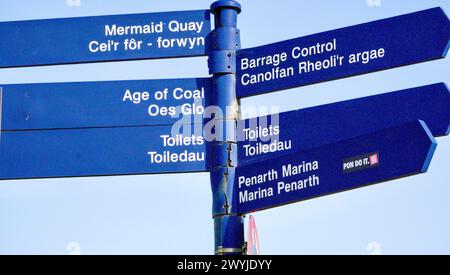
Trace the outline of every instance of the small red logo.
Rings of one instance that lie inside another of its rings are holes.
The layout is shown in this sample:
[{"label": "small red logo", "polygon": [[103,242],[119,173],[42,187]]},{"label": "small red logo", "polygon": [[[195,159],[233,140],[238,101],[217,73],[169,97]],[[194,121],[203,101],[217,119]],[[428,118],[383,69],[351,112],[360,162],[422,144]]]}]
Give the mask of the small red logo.
[{"label": "small red logo", "polygon": [[371,166],[376,165],[378,165],[379,161],[378,158],[378,154],[373,154],[375,155],[372,155],[369,157],[370,163]]}]

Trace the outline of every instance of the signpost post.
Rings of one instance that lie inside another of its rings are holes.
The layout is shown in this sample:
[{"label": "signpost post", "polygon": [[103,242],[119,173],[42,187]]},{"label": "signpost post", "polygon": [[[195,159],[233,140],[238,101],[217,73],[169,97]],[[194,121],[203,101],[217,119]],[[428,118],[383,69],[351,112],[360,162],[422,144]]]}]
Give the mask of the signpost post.
[{"label": "signpost post", "polygon": [[226,255],[236,255],[243,254],[245,250],[244,243],[244,225],[242,216],[233,214],[234,196],[234,190],[235,186],[234,175],[237,163],[236,125],[238,118],[238,103],[236,95],[236,68],[235,64],[236,50],[240,48],[240,36],[237,27],[237,16],[241,10],[241,6],[237,2],[229,0],[222,0],[211,4],[211,11],[215,16],[215,28],[211,35],[211,51],[209,57],[209,68],[212,75],[213,103],[222,114],[216,114],[215,121],[216,128],[215,139],[211,144],[213,157],[212,163],[211,180],[213,199],[212,215],[214,220],[215,242],[215,254]]}]

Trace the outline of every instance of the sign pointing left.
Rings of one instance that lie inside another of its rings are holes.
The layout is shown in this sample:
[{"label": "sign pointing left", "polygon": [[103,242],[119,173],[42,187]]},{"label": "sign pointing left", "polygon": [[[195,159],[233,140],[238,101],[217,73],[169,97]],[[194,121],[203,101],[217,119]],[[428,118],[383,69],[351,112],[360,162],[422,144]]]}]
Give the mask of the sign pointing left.
[{"label": "sign pointing left", "polygon": [[119,81],[23,84],[3,85],[0,106],[3,119],[0,130],[6,131],[50,129],[70,129],[79,128],[166,125],[170,125],[188,119],[190,123],[201,124],[204,112],[210,92],[210,80],[206,78],[186,79],[135,80]]},{"label": "sign pointing left", "polygon": [[211,29],[209,10],[188,11],[104,16],[5,22],[0,22],[0,68],[45,65],[49,65],[111,61],[147,59],[205,55],[206,37]]},{"label": "sign pointing left", "polygon": [[202,129],[192,125],[180,125],[178,129],[168,126],[123,127],[52,130],[8,131],[1,132],[0,153],[0,180],[64,177],[151,174],[158,173],[203,172],[209,171],[208,160],[208,149],[202,133]]}]

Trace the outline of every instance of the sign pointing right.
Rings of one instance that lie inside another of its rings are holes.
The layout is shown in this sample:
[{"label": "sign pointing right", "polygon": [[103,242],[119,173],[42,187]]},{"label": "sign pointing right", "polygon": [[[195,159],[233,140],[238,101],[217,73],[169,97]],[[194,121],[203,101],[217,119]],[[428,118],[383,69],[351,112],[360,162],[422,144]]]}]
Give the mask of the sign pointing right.
[{"label": "sign pointing right", "polygon": [[450,128],[450,92],[444,83],[435,84],[419,87],[328,104],[267,116],[262,116],[241,121],[240,126],[238,148],[238,159],[240,165],[276,157],[332,143],[368,133],[418,120],[424,121],[434,137],[448,135]]},{"label": "sign pointing right", "polygon": [[236,185],[232,209],[234,213],[246,213],[330,194],[402,177],[426,172],[436,147],[436,142],[424,122],[417,121],[390,128],[307,150],[299,151],[288,155],[237,167],[236,172]]},{"label": "sign pointing right", "polygon": [[427,10],[321,33],[253,48],[238,51],[237,58],[238,69],[237,96],[241,98],[274,91],[292,88],[352,76],[438,59],[444,58],[449,48],[450,28],[449,20],[441,8],[434,8]]}]

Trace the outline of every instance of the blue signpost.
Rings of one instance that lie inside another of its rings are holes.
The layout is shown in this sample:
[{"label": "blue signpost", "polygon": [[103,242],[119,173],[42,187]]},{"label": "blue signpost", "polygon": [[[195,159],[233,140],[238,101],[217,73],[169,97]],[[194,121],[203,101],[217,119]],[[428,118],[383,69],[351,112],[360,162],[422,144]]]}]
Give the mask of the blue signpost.
[{"label": "blue signpost", "polygon": [[5,85],[1,86],[3,91],[1,108],[3,117],[1,130],[65,129],[95,127],[145,126],[154,125],[172,125],[177,122],[201,124],[204,112],[211,90],[209,78],[200,78],[196,79],[175,79],[91,82],[61,83],[29,84]]},{"label": "blue signpost", "polygon": [[409,89],[318,106],[267,116],[244,120],[239,125],[238,159],[240,164],[270,159],[295,152],[350,138],[359,135],[379,130],[385,128],[421,119],[426,123],[433,136],[443,136],[449,134],[450,124],[450,93],[444,82],[431,85]]},{"label": "blue signpost", "polygon": [[95,176],[190,172],[209,172],[208,161],[209,155],[205,140],[203,138],[202,127],[195,129],[195,125],[186,125],[177,133],[172,133],[172,126],[123,127],[105,128],[93,128],[58,130],[8,131],[2,131],[0,139],[0,180],[62,177]]},{"label": "blue signpost", "polygon": [[418,12],[312,35],[254,48],[239,50],[237,62],[238,69],[237,96],[244,97],[321,82],[397,67],[427,61],[444,58],[449,48],[450,28],[450,22],[441,8],[436,8]]},{"label": "blue signpost", "polygon": [[[450,94],[446,85],[442,83],[303,109],[255,119],[240,120],[239,98],[321,82],[445,57],[449,48],[450,24],[442,9],[436,8],[249,49],[242,49],[237,21],[242,6],[234,0],[221,0],[212,4],[209,10],[54,19],[10,22],[0,22],[0,68],[208,55],[210,78],[89,82],[0,85],[0,180],[190,172],[210,172],[216,254],[243,254],[246,250],[243,221],[246,213],[347,190],[426,171],[436,146],[433,136],[449,135]],[[210,13],[215,15],[215,28],[211,32]]]},{"label": "blue signpost", "polygon": [[235,196],[233,208],[236,213],[245,213],[330,194],[402,177],[426,172],[436,147],[436,142],[423,121],[414,122],[390,128],[307,150],[297,151],[285,156],[237,167]]},{"label": "blue signpost", "polygon": [[242,216],[231,214],[235,211],[232,209],[235,185],[233,176],[237,165],[237,152],[235,131],[238,118],[238,101],[236,95],[236,67],[235,62],[236,52],[240,47],[240,34],[237,28],[237,17],[241,10],[241,5],[234,1],[222,0],[211,4],[211,11],[215,16],[215,28],[212,34],[212,44],[208,62],[210,72],[213,76],[212,80],[213,86],[212,103],[218,107],[220,114],[216,114],[215,140],[210,144],[212,148],[212,169],[210,174],[213,199],[212,213],[214,221],[215,237],[215,254],[229,254],[233,255],[245,253],[244,240],[244,221]]},{"label": "blue signpost", "polygon": [[21,21],[0,23],[0,36],[2,40],[0,50],[0,68],[9,67],[79,63],[107,61],[132,60],[171,57],[192,56],[206,55],[206,37],[211,30],[209,10],[198,10],[196,11],[188,11],[102,16]]}]

